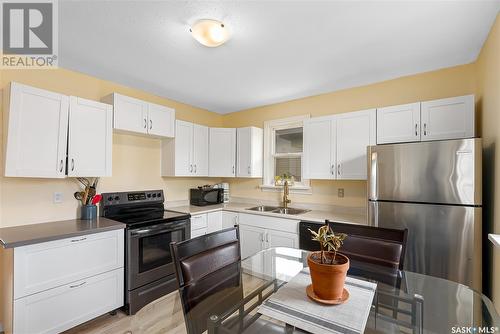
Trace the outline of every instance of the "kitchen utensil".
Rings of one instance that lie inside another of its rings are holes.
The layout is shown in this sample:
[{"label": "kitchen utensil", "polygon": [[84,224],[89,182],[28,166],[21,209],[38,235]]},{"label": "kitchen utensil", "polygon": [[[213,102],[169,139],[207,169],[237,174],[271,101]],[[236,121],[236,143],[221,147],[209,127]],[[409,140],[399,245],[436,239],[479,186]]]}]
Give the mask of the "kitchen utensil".
[{"label": "kitchen utensil", "polygon": [[82,205],[83,203],[83,198],[84,192],[78,192],[78,191],[74,193],[75,200],[76,199],[80,201],[82,201]]},{"label": "kitchen utensil", "polygon": [[98,194],[96,195],[92,198],[91,204],[92,203],[94,205],[95,205],[101,201],[102,197],[102,195]]},{"label": "kitchen utensil", "polygon": [[87,196],[85,204],[90,204],[90,201],[91,203],[93,197],[96,195],[96,189],[92,186],[88,188],[87,192]]}]

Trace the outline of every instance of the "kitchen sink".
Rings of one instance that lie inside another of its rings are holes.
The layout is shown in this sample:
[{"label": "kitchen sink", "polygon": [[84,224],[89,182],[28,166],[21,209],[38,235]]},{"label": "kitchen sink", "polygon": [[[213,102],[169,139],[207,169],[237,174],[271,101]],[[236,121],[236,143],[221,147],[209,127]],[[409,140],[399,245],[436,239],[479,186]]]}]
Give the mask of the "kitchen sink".
[{"label": "kitchen sink", "polygon": [[261,206],[251,207],[253,208],[248,208],[247,210],[263,212],[269,212],[283,214],[296,215],[311,211],[306,209],[288,208],[272,206],[268,206],[262,205]]}]

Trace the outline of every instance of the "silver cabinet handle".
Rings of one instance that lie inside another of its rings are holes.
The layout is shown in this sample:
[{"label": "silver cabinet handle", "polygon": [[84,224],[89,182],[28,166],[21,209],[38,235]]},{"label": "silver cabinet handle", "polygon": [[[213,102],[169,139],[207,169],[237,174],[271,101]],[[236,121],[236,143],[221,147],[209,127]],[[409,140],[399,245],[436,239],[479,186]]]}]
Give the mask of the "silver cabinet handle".
[{"label": "silver cabinet handle", "polygon": [[64,166],[62,158],[60,161],[60,165],[59,170],[61,173],[63,170],[63,166]]},{"label": "silver cabinet handle", "polygon": [[341,164],[338,164],[337,169],[337,173],[340,177],[341,173]]},{"label": "silver cabinet handle", "polygon": [[235,174],[235,167],[233,164],[232,170],[232,174]]},{"label": "silver cabinet handle", "polygon": [[190,169],[189,170],[192,174],[193,170],[193,166],[194,165],[190,164]]},{"label": "silver cabinet handle", "polygon": [[79,284],[73,285],[68,286],[71,288],[76,288],[81,286],[87,283],[86,282],[86,281],[83,282]]},{"label": "silver cabinet handle", "polygon": [[198,165],[194,164],[194,173],[198,172],[197,171],[197,166]]},{"label": "silver cabinet handle", "polygon": [[266,233],[266,242],[269,242],[269,235],[270,234]]},{"label": "silver cabinet handle", "polygon": [[82,237],[84,238],[76,239],[72,239],[71,242],[78,242],[83,241],[87,239],[86,237]]},{"label": "silver cabinet handle", "polygon": [[335,166],[333,163],[330,168],[330,172],[333,176],[335,173]]},{"label": "silver cabinet handle", "polygon": [[418,125],[419,124],[415,123],[415,136],[418,136]]},{"label": "silver cabinet handle", "polygon": [[252,167],[248,166],[248,173],[250,176],[251,172],[251,168]]},{"label": "silver cabinet handle", "polygon": [[260,234],[261,238],[262,243],[264,240],[264,234],[262,233]]},{"label": "silver cabinet handle", "polygon": [[146,130],[147,126],[147,120],[148,119],[144,118],[144,127]]},{"label": "silver cabinet handle", "polygon": [[71,170],[74,171],[75,163],[74,162],[74,158],[72,158],[71,161],[72,165],[71,166]]},{"label": "silver cabinet handle", "polygon": [[150,120],[150,125],[149,129],[152,129],[152,120]]},{"label": "silver cabinet handle", "polygon": [[426,136],[427,135],[426,124],[425,122],[424,124],[424,136]]}]

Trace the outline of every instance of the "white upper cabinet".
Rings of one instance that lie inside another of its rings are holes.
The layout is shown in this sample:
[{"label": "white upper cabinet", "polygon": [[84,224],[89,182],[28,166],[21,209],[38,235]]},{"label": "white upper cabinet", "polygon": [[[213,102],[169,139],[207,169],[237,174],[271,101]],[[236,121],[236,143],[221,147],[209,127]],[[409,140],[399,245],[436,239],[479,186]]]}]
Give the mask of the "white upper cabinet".
[{"label": "white upper cabinet", "polygon": [[175,115],[175,110],[164,106],[151,103],[138,99],[122,95],[117,93],[113,93],[101,99],[105,102],[113,105],[114,113],[114,129],[125,132],[141,134],[157,137],[174,137]]},{"label": "white upper cabinet", "polygon": [[340,114],[336,116],[337,137],[336,144],[336,155],[337,165],[336,169],[337,175],[337,179],[347,179],[362,180],[367,178],[367,162],[366,158],[367,150],[367,146],[375,145],[376,141],[376,109]]},{"label": "white upper cabinet", "polygon": [[422,141],[446,139],[470,138],[475,136],[474,107],[474,95],[463,96],[430,101],[422,102],[421,107],[421,120],[422,124],[421,137]]},{"label": "white upper cabinet", "polygon": [[208,176],[208,150],[209,134],[208,127],[195,124],[188,122],[177,120],[175,123],[175,138],[162,140],[161,159],[161,166],[162,176]]},{"label": "white upper cabinet", "polygon": [[174,137],[175,131],[175,110],[164,106],[150,103],[148,103],[148,134],[155,136],[162,137]]},{"label": "white upper cabinet", "polygon": [[236,149],[236,128],[210,128],[209,151],[209,176],[216,177],[235,177]]},{"label": "white upper cabinet", "polygon": [[194,124],[193,127],[193,157],[192,161],[193,167],[193,174],[196,176],[209,176],[209,128],[205,126]]},{"label": "white upper cabinet", "polygon": [[236,175],[239,177],[262,177],[263,163],[263,131],[261,128],[253,127],[237,128],[237,150]]},{"label": "white upper cabinet", "polygon": [[377,121],[377,138],[376,143],[378,144],[404,142],[411,142],[420,141],[420,102],[415,103],[379,108],[377,110]]},{"label": "white upper cabinet", "polygon": [[332,116],[325,117],[311,118],[304,121],[304,147],[303,156],[304,178],[309,179],[335,179],[336,177],[336,126],[336,119]]},{"label": "white upper cabinet", "polygon": [[69,113],[68,155],[68,175],[73,177],[80,176],[84,177],[89,176],[111,176],[112,172],[112,118],[113,120],[112,105],[70,96]]},{"label": "white upper cabinet", "polygon": [[13,82],[4,90],[4,120],[7,131],[5,146],[5,176],[20,177],[64,178],[66,173],[66,162],[69,96],[63,95]]}]

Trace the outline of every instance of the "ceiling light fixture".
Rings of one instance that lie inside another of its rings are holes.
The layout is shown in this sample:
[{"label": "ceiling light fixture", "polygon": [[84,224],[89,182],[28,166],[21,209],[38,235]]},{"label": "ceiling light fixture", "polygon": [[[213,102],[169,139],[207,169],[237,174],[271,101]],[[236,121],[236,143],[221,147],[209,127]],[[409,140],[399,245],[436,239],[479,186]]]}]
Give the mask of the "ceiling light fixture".
[{"label": "ceiling light fixture", "polygon": [[190,29],[192,36],[200,43],[205,46],[210,47],[216,47],[221,45],[225,43],[229,38],[229,32],[227,27],[221,22],[216,20],[208,19],[204,19],[196,22]]}]

